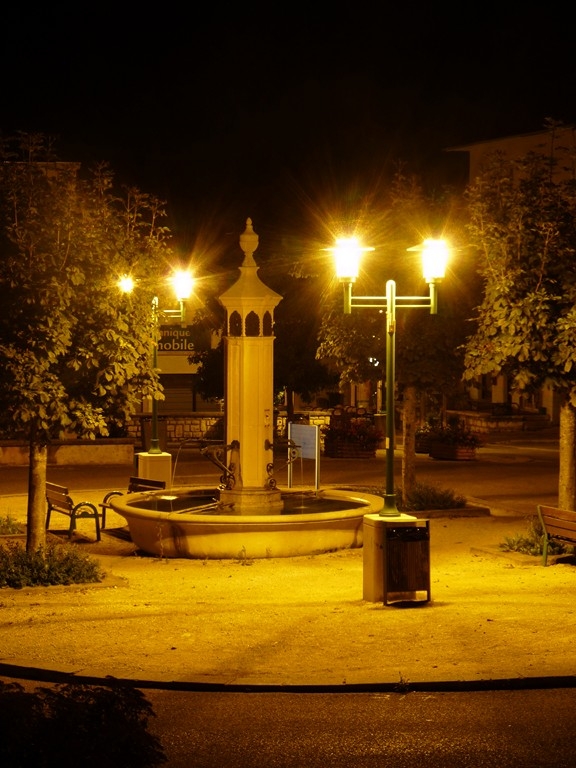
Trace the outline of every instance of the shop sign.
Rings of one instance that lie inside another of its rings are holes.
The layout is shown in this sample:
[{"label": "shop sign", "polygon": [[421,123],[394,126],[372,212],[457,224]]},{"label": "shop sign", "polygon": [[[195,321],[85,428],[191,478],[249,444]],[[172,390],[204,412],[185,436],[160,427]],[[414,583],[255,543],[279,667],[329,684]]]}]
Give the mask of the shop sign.
[{"label": "shop sign", "polygon": [[190,354],[194,352],[195,346],[193,335],[195,329],[190,326],[160,326],[160,338],[158,344],[158,353],[171,354]]}]

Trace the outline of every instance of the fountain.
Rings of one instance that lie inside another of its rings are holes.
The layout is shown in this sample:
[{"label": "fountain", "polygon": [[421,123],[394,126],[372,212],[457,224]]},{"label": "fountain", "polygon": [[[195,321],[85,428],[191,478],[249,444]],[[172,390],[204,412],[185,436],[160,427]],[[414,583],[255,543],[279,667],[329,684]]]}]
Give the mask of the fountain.
[{"label": "fountain", "polygon": [[253,254],[258,246],[258,237],[249,218],[239,243],[244,255],[238,280],[218,298],[226,310],[225,356],[226,361],[225,402],[226,440],[220,451],[205,454],[224,471],[219,488],[176,487],[165,491],[114,497],[110,502],[115,511],[127,519],[132,539],[139,548],[148,553],[168,557],[207,558],[231,558],[242,556],[253,558],[298,556],[361,546],[364,515],[380,513],[384,502],[381,497],[329,489],[306,492],[278,488],[274,475],[273,456],[273,311],[282,298],[261,281]]},{"label": "fountain", "polygon": [[212,559],[291,557],[313,554],[362,546],[363,515],[380,512],[384,504],[381,497],[329,489],[318,492],[293,492],[279,493],[283,508],[279,514],[240,515],[222,510],[214,489],[188,487],[173,488],[170,493],[155,492],[113,498],[110,503],[116,511],[127,519],[132,540],[142,551],[162,557]]}]

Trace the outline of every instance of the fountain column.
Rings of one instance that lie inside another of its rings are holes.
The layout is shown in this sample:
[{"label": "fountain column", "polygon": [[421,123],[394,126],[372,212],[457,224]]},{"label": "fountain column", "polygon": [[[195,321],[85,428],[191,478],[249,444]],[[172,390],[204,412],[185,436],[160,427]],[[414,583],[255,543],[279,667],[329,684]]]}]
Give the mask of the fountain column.
[{"label": "fountain column", "polygon": [[237,281],[218,298],[226,310],[226,327],[224,339],[225,361],[225,436],[229,457],[229,466],[234,478],[233,487],[220,491],[221,503],[234,504],[234,513],[250,515],[279,513],[282,507],[280,492],[269,484],[268,464],[273,462],[272,444],[274,431],[273,380],[274,309],[283,297],[264,284],[258,275],[258,266],[253,255],[258,246],[259,239],[253,228],[251,219],[247,219],[245,232],[240,235],[240,245],[244,258]]}]

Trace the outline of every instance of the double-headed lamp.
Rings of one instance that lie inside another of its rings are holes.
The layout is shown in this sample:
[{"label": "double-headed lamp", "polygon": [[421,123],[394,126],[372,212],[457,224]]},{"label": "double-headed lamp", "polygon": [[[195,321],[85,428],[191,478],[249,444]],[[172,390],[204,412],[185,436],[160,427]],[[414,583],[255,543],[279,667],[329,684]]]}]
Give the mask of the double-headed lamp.
[{"label": "double-headed lamp", "polygon": [[179,301],[184,301],[190,298],[192,292],[194,279],[188,270],[176,270],[171,279],[172,286]]},{"label": "double-headed lamp", "polygon": [[445,240],[437,239],[426,239],[420,248],[422,252],[422,263],[423,275],[427,283],[433,283],[442,280],[445,276],[446,266],[448,259],[449,247]]}]

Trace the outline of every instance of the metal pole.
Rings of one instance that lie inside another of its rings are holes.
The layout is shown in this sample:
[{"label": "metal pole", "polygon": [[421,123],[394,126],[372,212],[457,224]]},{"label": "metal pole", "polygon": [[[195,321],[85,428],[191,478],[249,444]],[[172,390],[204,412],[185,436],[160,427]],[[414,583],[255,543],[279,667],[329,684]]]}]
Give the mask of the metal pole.
[{"label": "metal pole", "polygon": [[[153,397],[152,402],[151,442],[148,452],[150,454],[160,454],[163,452],[160,446],[158,424],[158,403],[157,399]],[[158,328],[158,298],[154,297],[152,304],[152,316],[154,333],[152,363],[154,369],[156,370],[158,366],[157,350]]]},{"label": "metal pole", "polygon": [[387,334],[386,343],[386,479],[384,508],[380,515],[385,516],[398,515],[394,485],[394,460],[395,438],[395,338],[396,285],[394,280],[388,280],[386,286],[386,330]]}]

